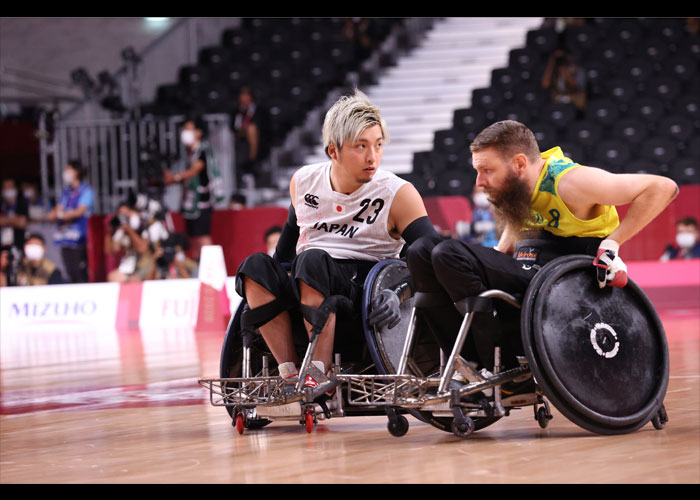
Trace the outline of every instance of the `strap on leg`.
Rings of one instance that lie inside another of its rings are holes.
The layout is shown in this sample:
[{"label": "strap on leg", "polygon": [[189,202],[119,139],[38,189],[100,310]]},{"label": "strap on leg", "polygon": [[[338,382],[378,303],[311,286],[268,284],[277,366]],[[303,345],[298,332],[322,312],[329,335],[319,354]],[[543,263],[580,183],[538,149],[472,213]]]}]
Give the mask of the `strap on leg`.
[{"label": "strap on leg", "polygon": [[311,332],[313,336],[319,335],[326,324],[331,313],[337,312],[343,310],[351,312],[353,308],[352,300],[342,295],[334,295],[326,298],[318,308],[310,306],[301,303],[301,311],[303,316],[311,325]]},{"label": "strap on leg", "polygon": [[244,306],[240,321],[242,338],[244,347],[250,347],[252,344],[253,334],[256,329],[270,321],[282,312],[290,309],[290,304],[280,298],[276,298],[272,301],[251,309],[247,303]]}]

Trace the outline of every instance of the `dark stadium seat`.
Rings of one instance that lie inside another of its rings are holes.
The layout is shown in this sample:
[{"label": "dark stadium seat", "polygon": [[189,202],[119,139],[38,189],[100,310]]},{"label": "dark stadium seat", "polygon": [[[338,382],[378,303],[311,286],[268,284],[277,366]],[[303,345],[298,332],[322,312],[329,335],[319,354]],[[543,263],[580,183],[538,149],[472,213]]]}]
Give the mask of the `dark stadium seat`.
[{"label": "dark stadium seat", "polygon": [[629,108],[629,112],[630,116],[644,120],[648,123],[654,123],[663,115],[665,111],[663,103],[659,99],[652,97],[639,97],[630,103]]},{"label": "dark stadium seat", "polygon": [[621,63],[618,74],[620,78],[623,78],[635,84],[637,90],[644,90],[646,83],[652,75],[654,71],[652,63],[641,57],[630,57]]},{"label": "dark stadium seat", "polygon": [[694,184],[700,184],[700,161],[696,158],[682,158],[673,163],[671,170],[671,176],[679,185]]},{"label": "dark stadium seat", "polygon": [[615,138],[626,141],[631,144],[636,145],[640,144],[648,135],[648,128],[646,123],[640,119],[629,117],[625,117],[615,122],[612,128],[612,133]]},{"label": "dark stadium seat", "polygon": [[549,123],[555,127],[562,129],[571,124],[576,119],[576,109],[574,105],[570,103],[546,103],[538,114],[538,118]]},{"label": "dark stadium seat", "polygon": [[486,120],[492,121],[494,115],[494,111],[503,103],[504,99],[502,93],[496,89],[488,88],[478,88],[473,91],[472,96],[471,106],[476,109],[486,114]]},{"label": "dark stadium seat", "polygon": [[546,150],[558,145],[557,143],[558,137],[556,128],[552,124],[541,122],[535,122],[529,125],[530,130],[533,132],[541,150]]},{"label": "dark stadium seat", "polygon": [[585,117],[590,120],[604,126],[610,126],[617,122],[620,115],[618,104],[610,99],[598,98],[587,103],[585,109]]},{"label": "dark stadium seat", "polygon": [[631,150],[627,143],[619,140],[611,139],[600,142],[595,149],[595,161],[597,167],[616,173],[623,171],[624,167],[628,162],[631,156]]},{"label": "dark stadium seat", "polygon": [[653,36],[649,37],[646,37],[641,41],[638,54],[649,61],[657,65],[663,62],[668,57],[669,49],[666,41],[657,36]]},{"label": "dark stadium seat", "polygon": [[589,24],[579,26],[568,26],[564,32],[564,40],[566,45],[566,49],[576,57],[586,54],[595,46],[599,38],[599,31]]},{"label": "dark stadium seat", "polygon": [[681,86],[679,81],[673,76],[663,74],[654,77],[650,80],[647,89],[648,94],[652,97],[655,97],[669,103],[678,97],[681,91]]},{"label": "dark stadium seat", "polygon": [[605,85],[605,92],[608,97],[621,104],[627,104],[633,100],[637,95],[635,85],[632,80],[623,78],[611,78]]},{"label": "dark stadium seat", "polygon": [[616,41],[606,40],[598,43],[590,49],[589,55],[599,60],[603,63],[613,68],[620,64],[622,60],[626,57],[627,53],[623,45]]},{"label": "dark stadium seat", "polygon": [[633,50],[643,36],[643,29],[637,21],[632,19],[626,19],[621,21],[614,31],[612,31],[612,35],[616,41],[621,42],[624,46],[630,48],[627,50]]},{"label": "dark stadium seat", "polygon": [[435,150],[439,152],[449,153],[467,150],[468,145],[464,134],[455,129],[447,129],[435,131],[433,145]]},{"label": "dark stadium seat", "polygon": [[476,176],[466,169],[458,168],[452,168],[440,172],[436,180],[438,194],[444,196],[469,196],[472,192]]},{"label": "dark stadium seat", "polygon": [[558,34],[553,28],[542,28],[528,31],[526,37],[526,47],[537,50],[540,54],[544,54],[548,56],[551,52],[555,50],[558,44]]},{"label": "dark stadium seat", "polygon": [[675,54],[662,63],[662,71],[666,74],[671,75],[682,82],[686,82],[698,74],[699,71],[698,66],[699,66],[698,61],[688,54]]},{"label": "dark stadium seat", "polygon": [[590,121],[584,120],[573,122],[567,129],[565,139],[578,144],[585,148],[588,148],[597,145],[601,139],[602,135],[602,128],[598,125]]},{"label": "dark stadium seat", "polygon": [[677,156],[677,148],[673,141],[667,138],[654,136],[649,138],[642,143],[639,149],[640,157],[652,161],[658,165],[671,165],[675,160]]},{"label": "dark stadium seat", "polygon": [[525,106],[518,104],[508,104],[501,107],[496,110],[496,120],[514,120],[526,124],[530,122],[532,114]]},{"label": "dark stadium seat", "polygon": [[564,155],[572,160],[577,163],[582,164],[586,164],[588,160],[583,148],[578,144],[570,141],[562,142],[557,144],[561,149]]},{"label": "dark stadium seat", "polygon": [[486,123],[483,113],[480,112],[471,107],[469,108],[459,108],[454,111],[453,116],[453,127],[458,130],[464,132],[479,132],[485,127]]},{"label": "dark stadium seat", "polygon": [[693,125],[690,119],[678,114],[668,114],[659,121],[657,128],[657,133],[662,136],[673,140],[677,143],[682,143],[688,140],[693,133]]}]

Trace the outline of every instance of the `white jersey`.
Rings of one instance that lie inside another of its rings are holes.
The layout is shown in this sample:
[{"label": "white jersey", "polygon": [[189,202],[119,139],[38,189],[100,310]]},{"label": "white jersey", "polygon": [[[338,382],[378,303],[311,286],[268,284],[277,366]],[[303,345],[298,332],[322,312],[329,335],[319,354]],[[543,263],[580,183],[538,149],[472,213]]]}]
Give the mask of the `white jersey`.
[{"label": "white jersey", "polygon": [[295,198],[294,202],[299,234],[296,250],[297,254],[303,251],[315,248],[325,250],[332,258],[376,261],[392,258],[397,258],[405,242],[401,239],[394,239],[388,232],[388,218],[395,194],[407,182],[390,172],[378,170],[370,181],[349,195],[337,192],[332,189],[330,179],[331,161],[304,166],[295,173]]}]

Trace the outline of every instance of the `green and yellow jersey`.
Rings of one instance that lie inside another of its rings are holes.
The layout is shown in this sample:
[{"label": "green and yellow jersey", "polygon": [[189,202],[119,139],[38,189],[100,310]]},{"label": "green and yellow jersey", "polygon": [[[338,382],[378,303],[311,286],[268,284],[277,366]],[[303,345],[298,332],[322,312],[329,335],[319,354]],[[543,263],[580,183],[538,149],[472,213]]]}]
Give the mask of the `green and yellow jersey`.
[{"label": "green and yellow jersey", "polygon": [[[603,238],[610,234],[619,224],[619,217],[615,206],[603,206],[603,213],[593,219],[583,220],[574,216],[559,196],[558,191],[558,185],[562,177],[575,168],[588,168],[565,157],[560,147],[555,147],[541,153],[546,162],[539,177],[530,201],[531,211],[534,218],[533,226],[537,229],[541,229],[557,236],[566,237],[590,237]],[[532,226],[522,230],[532,230]]]}]

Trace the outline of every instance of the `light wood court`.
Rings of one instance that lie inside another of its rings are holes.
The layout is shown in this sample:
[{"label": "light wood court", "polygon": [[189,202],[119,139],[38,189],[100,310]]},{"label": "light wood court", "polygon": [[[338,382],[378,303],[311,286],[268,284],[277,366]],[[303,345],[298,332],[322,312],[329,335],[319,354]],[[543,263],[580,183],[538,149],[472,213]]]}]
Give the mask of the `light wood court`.
[{"label": "light wood court", "polygon": [[129,332],[55,331],[2,334],[0,483],[26,483],[689,483],[700,484],[700,319],[696,311],[691,314],[671,313],[662,315],[670,344],[671,376],[665,403],[670,420],[664,430],[655,430],[650,423],[634,434],[600,437],[571,423],[553,408],[554,418],[544,431],[536,424],[530,406],[463,440],[409,417],[411,427],[403,438],[392,437],[386,429],[386,417],[339,417],[320,423],[310,435],[299,423],[275,422],[261,430],[237,434],[225,409],[209,405],[207,391],[196,383],[199,377],[216,377],[223,332],[205,333],[180,330]]}]

